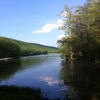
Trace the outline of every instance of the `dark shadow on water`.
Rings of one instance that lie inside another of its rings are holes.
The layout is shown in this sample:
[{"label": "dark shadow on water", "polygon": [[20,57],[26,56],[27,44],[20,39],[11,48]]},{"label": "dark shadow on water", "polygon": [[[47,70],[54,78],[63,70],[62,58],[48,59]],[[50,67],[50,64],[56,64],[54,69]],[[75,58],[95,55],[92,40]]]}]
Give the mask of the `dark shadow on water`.
[{"label": "dark shadow on water", "polygon": [[61,70],[62,75],[61,78],[65,81],[63,82],[71,88],[65,92],[66,100],[100,100],[100,68],[99,64],[97,67],[96,65],[91,63],[75,62],[62,61],[62,66],[63,66]]}]

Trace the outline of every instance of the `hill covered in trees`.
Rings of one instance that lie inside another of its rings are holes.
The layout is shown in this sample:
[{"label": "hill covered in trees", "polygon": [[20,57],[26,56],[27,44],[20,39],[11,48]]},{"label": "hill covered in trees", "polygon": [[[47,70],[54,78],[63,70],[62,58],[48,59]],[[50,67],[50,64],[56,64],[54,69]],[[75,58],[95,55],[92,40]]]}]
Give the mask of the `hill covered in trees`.
[{"label": "hill covered in trees", "polygon": [[57,53],[58,51],[59,50],[55,47],[46,46],[38,44],[25,42],[9,38],[4,37],[0,37],[0,58],[7,57],[15,57],[24,56],[37,55],[42,54],[53,53]]}]

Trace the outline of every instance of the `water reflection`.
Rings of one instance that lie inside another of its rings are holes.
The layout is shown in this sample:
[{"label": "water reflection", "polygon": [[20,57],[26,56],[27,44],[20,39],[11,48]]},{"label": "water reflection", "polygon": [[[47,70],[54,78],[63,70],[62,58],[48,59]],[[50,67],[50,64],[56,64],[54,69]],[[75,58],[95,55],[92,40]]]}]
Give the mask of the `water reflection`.
[{"label": "water reflection", "polygon": [[0,62],[0,80],[3,80],[9,78],[18,70],[19,70],[21,64],[20,60],[15,61],[17,62],[12,61],[11,63],[11,61],[7,62],[9,61],[5,62]]},{"label": "water reflection", "polygon": [[[67,86],[63,87],[61,86],[63,82],[63,84],[64,84],[63,80],[60,79],[60,75],[59,75],[61,67],[61,57],[60,59],[59,55],[39,55],[41,56],[29,57],[24,57],[20,59],[12,60],[5,63],[5,62],[0,63],[1,65],[1,70],[2,74],[0,74],[1,75],[0,78],[1,81],[0,84],[3,85],[7,84],[8,85],[27,86],[30,87],[41,88],[42,92],[43,92],[43,96],[49,98],[50,100],[52,99],[59,98],[64,99],[64,96],[61,92],[62,89],[67,88]],[[8,70],[6,71],[4,70],[8,69],[10,69],[9,70],[9,74],[8,71]],[[5,76],[5,72],[7,72],[8,74]],[[1,76],[4,75],[3,77]]]},{"label": "water reflection", "polygon": [[64,62],[63,60],[62,65],[63,66],[64,66],[61,70],[62,75],[61,77],[64,81],[64,83],[70,87],[68,91],[67,89],[64,93],[66,94],[66,99],[81,100],[100,100],[100,66],[96,66],[96,65],[90,63],[86,63],[72,62]]},{"label": "water reflection", "polygon": [[45,59],[33,58],[24,58],[26,59],[23,58],[21,59],[15,59],[8,61],[4,62],[0,62],[0,80],[4,80],[11,77],[16,73],[20,73],[18,72],[24,70],[28,67],[29,69],[29,67],[33,67],[33,66],[30,66],[34,64],[34,66],[34,67],[38,67],[39,66],[35,66],[36,65],[43,62],[44,60]]},{"label": "water reflection", "polygon": [[59,80],[57,79],[52,78],[54,77],[46,76],[42,76],[38,77],[39,80],[44,81],[48,84],[46,85],[52,86],[56,84],[59,84]]},{"label": "water reflection", "polygon": [[64,100],[99,100],[100,96],[100,77],[99,79],[100,73],[100,66],[97,66],[90,63],[70,62],[66,61],[62,61],[59,55],[50,55],[44,56],[46,55],[40,55],[42,56],[29,57],[25,57],[23,58],[0,63],[0,78],[1,84],[6,84],[7,81],[9,86],[9,84],[23,86],[27,86],[32,87],[41,88],[42,91],[45,97],[48,97],[49,99],[60,98]]}]

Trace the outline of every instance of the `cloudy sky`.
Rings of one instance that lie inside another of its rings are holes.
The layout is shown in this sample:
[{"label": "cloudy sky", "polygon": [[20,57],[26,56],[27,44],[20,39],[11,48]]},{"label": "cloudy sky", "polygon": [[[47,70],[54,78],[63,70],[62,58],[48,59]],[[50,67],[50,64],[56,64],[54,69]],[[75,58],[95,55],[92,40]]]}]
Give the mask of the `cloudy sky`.
[{"label": "cloudy sky", "polygon": [[36,43],[50,46],[54,46],[57,47],[56,41],[62,37],[64,33],[63,31],[58,29],[59,26],[62,25],[62,17],[58,16],[57,16],[63,9],[64,5],[73,6],[79,5],[83,5],[85,2],[85,0],[0,0],[0,36],[2,36],[19,40],[23,41],[28,42]]}]

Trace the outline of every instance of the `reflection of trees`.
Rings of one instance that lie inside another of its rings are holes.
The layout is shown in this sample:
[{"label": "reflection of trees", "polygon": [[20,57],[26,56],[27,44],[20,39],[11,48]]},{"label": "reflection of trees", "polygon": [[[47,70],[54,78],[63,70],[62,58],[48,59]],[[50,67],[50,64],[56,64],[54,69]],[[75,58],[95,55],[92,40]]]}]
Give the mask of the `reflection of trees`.
[{"label": "reflection of trees", "polygon": [[12,76],[18,71],[21,71],[27,69],[25,68],[33,67],[37,67],[37,64],[39,64],[43,62],[45,62],[43,61],[47,58],[43,59],[42,59],[38,57],[35,58],[34,56],[33,58],[31,57],[29,58],[17,59],[5,62],[0,62],[0,81],[4,79],[10,78]]},{"label": "reflection of trees", "polygon": [[64,82],[69,88],[64,91],[65,97],[66,100],[71,100],[69,99],[73,100],[71,99],[75,100],[78,100],[78,95],[77,91],[75,91],[73,86],[73,82],[74,78],[73,80],[74,72],[74,63],[73,62],[69,62],[63,61],[62,64],[63,68],[61,69],[62,79],[63,81],[64,79]]},{"label": "reflection of trees", "polygon": [[32,57],[26,58],[26,57],[22,59],[21,60],[21,66],[20,64],[21,68],[18,70],[22,70],[30,67],[39,67],[37,65],[41,63],[42,65],[42,61],[43,62],[47,59],[44,57],[45,58],[36,57]]},{"label": "reflection of trees", "polygon": [[[70,85],[71,89],[70,87],[70,91],[73,94],[69,97],[71,98],[75,98],[73,99],[76,100],[80,98],[82,100],[99,100],[100,96],[100,66],[96,66],[92,64],[85,63],[81,63],[71,62],[70,65],[70,70],[69,67],[69,62],[68,62],[64,64],[63,63],[63,67],[61,71],[62,75],[62,79],[63,79],[66,85]],[[69,92],[66,93],[68,99],[68,94]],[[77,95],[74,95],[75,94]]]},{"label": "reflection of trees", "polygon": [[0,63],[0,80],[5,79],[10,77],[20,68],[20,64],[21,64],[20,60],[15,61],[17,62],[13,61],[1,62]]},{"label": "reflection of trees", "polygon": [[62,61],[62,66],[63,66],[65,67],[62,67],[61,72],[61,79],[65,81],[63,82],[66,83],[66,84],[71,82],[70,76],[70,72],[71,68],[70,70],[70,63],[68,66],[68,63],[66,68],[66,62],[64,61]]},{"label": "reflection of trees", "polygon": [[[85,99],[91,99],[95,100],[97,98],[97,100],[99,100],[100,96],[99,97],[100,93],[99,95],[100,91],[100,77],[99,79],[100,73],[100,68],[92,64],[87,64],[89,63],[85,64],[87,63],[75,63],[74,70],[73,80],[73,84],[75,91],[77,91],[79,94],[80,98],[84,100]],[[94,97],[95,99],[93,99]]]}]

